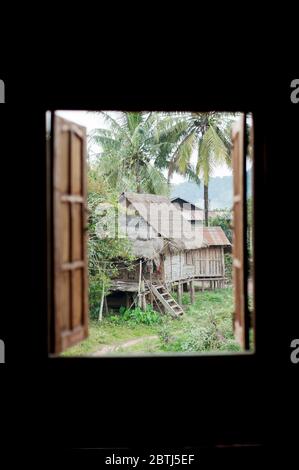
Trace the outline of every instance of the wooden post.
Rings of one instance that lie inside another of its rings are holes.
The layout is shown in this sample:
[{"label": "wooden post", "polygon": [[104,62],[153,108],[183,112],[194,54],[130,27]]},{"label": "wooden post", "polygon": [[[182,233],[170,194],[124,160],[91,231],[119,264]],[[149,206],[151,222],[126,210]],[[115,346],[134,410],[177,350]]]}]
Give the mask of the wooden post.
[{"label": "wooden post", "polygon": [[140,259],[139,270],[139,279],[138,290],[138,294],[140,294],[141,286],[141,282],[142,266],[142,262]]},{"label": "wooden post", "polygon": [[146,307],[145,291],[144,281],[141,281],[140,288],[140,306],[144,311]]},{"label": "wooden post", "polygon": [[146,300],[146,296],[143,292],[142,297],[142,309],[145,310],[146,310],[146,305],[147,307]]},{"label": "wooden post", "polygon": [[108,311],[109,313],[108,309],[107,296],[105,296],[104,301],[105,310],[105,314],[108,315]]},{"label": "wooden post", "polygon": [[130,307],[130,300],[128,292],[126,292],[126,309],[129,309]]},{"label": "wooden post", "polygon": [[[150,301],[152,308],[153,306],[153,295],[152,290],[150,290]],[[150,272],[150,289],[151,289],[152,283],[152,272]]]},{"label": "wooden post", "polygon": [[195,300],[194,282],[195,281],[190,281],[190,298],[191,304],[193,304]]},{"label": "wooden post", "polygon": [[142,308],[141,290],[141,282],[142,266],[142,262],[140,259],[139,268],[139,276],[138,293],[138,307]]},{"label": "wooden post", "polygon": [[179,281],[177,290],[178,296],[178,302],[181,306],[182,304],[182,285]]}]

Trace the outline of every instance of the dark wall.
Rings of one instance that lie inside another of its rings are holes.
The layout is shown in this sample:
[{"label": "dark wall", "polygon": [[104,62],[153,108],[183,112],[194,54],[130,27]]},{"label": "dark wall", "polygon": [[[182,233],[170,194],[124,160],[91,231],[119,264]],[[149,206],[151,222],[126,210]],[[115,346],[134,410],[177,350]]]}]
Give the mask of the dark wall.
[{"label": "dark wall", "polygon": [[[275,438],[293,440],[294,436],[286,420],[296,412],[293,405],[297,395],[294,383],[299,367],[290,363],[290,341],[297,336],[297,279],[290,274],[298,253],[291,257],[277,256],[277,245],[287,246],[295,240],[297,194],[298,116],[299,105],[290,103],[290,77],[269,81],[259,76],[254,80],[229,80],[220,86],[214,79],[199,80],[195,91],[187,95],[181,82],[172,93],[163,81],[148,88],[128,87],[124,83],[116,88],[99,79],[63,76],[56,79],[35,76],[26,80],[27,92],[25,98],[15,78],[7,78],[7,109],[0,109],[7,146],[4,154],[8,180],[4,203],[4,233],[11,249],[6,252],[8,289],[3,293],[6,301],[5,318],[8,322],[4,325],[2,309],[1,334],[6,343],[5,389],[14,403],[10,420],[18,417],[18,428],[7,432],[7,436],[17,441],[28,438],[27,427],[30,422],[33,442],[52,447],[132,445],[139,441],[147,444],[211,446],[217,443],[262,443]],[[255,356],[107,359],[47,360],[47,304],[46,255],[49,241],[46,236],[46,175],[44,128],[44,116],[47,109],[69,109],[191,109],[248,110],[254,112],[256,156],[255,175],[256,217],[254,230],[256,247],[256,329],[257,349]],[[17,270],[10,257],[13,252],[17,252]],[[278,418],[284,419],[278,426]]]}]

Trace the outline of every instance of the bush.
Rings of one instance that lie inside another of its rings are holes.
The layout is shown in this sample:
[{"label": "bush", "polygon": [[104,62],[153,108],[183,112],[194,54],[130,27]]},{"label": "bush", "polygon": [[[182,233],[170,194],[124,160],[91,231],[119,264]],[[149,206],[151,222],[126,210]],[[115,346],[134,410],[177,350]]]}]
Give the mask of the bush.
[{"label": "bush", "polygon": [[[201,314],[200,324],[195,324],[192,320],[192,323],[186,326],[183,332],[179,332],[178,337],[172,337],[166,328],[163,328],[160,334],[160,337],[163,343],[163,350],[170,352],[196,352],[219,351],[240,351],[240,347],[234,339],[232,328],[231,314],[224,313],[219,312],[218,314],[208,309]],[[218,303],[218,292],[213,292],[204,296],[210,301]]]},{"label": "bush", "polygon": [[171,326],[171,321],[168,317],[164,316],[162,320],[162,325],[158,333],[162,343],[167,344],[172,341],[173,341],[173,338]]},{"label": "bush", "polygon": [[229,282],[231,283],[232,281],[232,256],[230,253],[226,253],[224,256],[225,268],[225,275]]},{"label": "bush", "polygon": [[219,349],[221,345],[222,341],[221,337],[217,333],[217,329],[215,325],[212,324],[207,327],[202,327],[202,326],[194,328],[191,330],[181,344],[181,350],[186,352],[195,351],[202,351]]},{"label": "bush", "polygon": [[99,314],[100,305],[100,301],[102,293],[102,288],[101,279],[98,278],[98,276],[93,276],[95,277],[90,276],[89,279],[89,314],[91,319],[97,319]]},{"label": "bush", "polygon": [[138,307],[128,310],[123,307],[120,308],[121,319],[128,322],[138,324],[142,323],[148,325],[154,324],[161,323],[161,318],[160,314],[153,310],[151,306],[148,305],[145,311]]}]

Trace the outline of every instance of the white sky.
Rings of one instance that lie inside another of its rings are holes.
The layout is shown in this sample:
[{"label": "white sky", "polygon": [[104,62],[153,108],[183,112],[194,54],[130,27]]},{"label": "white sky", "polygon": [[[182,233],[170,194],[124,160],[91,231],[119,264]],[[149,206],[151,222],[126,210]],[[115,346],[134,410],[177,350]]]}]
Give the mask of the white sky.
[{"label": "white sky", "polygon": [[[93,112],[81,111],[57,111],[58,115],[85,127],[86,127],[88,133],[92,130],[96,128],[103,128],[108,127],[101,115]],[[231,175],[231,170],[225,165],[221,165],[216,168],[212,176],[218,176],[222,177],[224,176]],[[186,180],[183,176],[175,174],[172,179],[172,184],[177,184],[186,181]],[[196,156],[197,155],[193,154],[191,161],[196,162]]]}]

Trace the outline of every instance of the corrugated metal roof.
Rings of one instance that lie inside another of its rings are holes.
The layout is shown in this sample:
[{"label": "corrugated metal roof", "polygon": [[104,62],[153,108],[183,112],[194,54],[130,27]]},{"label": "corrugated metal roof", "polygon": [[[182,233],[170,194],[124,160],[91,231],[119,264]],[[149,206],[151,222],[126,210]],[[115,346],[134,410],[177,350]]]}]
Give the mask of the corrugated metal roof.
[{"label": "corrugated metal roof", "polygon": [[217,226],[213,227],[203,227],[203,234],[204,242],[209,246],[230,246],[231,244],[225,234],[222,228]]}]

